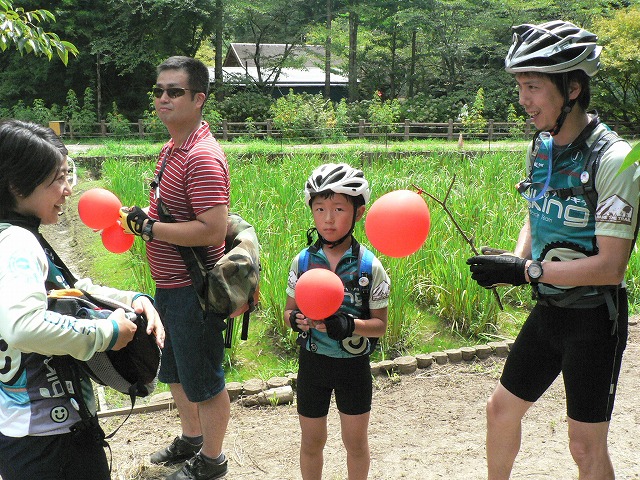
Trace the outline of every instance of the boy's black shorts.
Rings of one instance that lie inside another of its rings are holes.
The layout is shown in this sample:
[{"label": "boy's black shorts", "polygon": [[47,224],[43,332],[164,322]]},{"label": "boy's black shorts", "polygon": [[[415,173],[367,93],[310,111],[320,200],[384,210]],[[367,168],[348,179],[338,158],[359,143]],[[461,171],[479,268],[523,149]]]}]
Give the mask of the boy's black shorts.
[{"label": "boy's black shorts", "polygon": [[521,330],[508,356],[500,381],[507,390],[525,401],[536,402],[562,371],[565,386],[568,418],[587,423],[610,422],[623,352],[626,346],[628,331],[628,308],[626,290],[620,289],[618,299],[618,329],[612,336],[612,322],[606,305],[593,308],[565,308],[536,305]]},{"label": "boy's black shorts", "polygon": [[350,415],[359,415],[371,411],[372,395],[372,380],[369,355],[347,358],[335,358],[313,353],[301,348],[299,359],[299,368],[297,380],[297,410],[300,415],[310,418],[320,418],[328,415],[332,392],[335,391],[335,397],[338,410],[342,413]]}]

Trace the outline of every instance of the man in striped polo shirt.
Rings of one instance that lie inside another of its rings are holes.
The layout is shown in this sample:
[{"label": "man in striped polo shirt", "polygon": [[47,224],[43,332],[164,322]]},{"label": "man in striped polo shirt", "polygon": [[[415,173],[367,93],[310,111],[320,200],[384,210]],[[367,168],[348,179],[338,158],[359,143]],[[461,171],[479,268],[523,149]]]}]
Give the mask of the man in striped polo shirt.
[{"label": "man in striped polo shirt", "polygon": [[[227,459],[222,451],[223,441],[230,415],[230,401],[226,391],[223,367],[224,347],[222,319],[204,313],[184,262],[175,246],[205,247],[207,267],[211,268],[223,255],[229,203],[230,181],[226,157],[201,114],[209,89],[208,68],[201,62],[190,57],[174,56],[158,66],[156,84],[153,89],[156,112],[172,137],[162,148],[155,170],[156,176],[151,189],[149,210],[132,207],[126,215],[128,225],[146,241],[146,250],[152,276],[156,283],[156,306],[167,329],[167,336],[158,379],[169,385],[179,413],[182,432],[170,445],[151,456],[151,463],[173,465],[187,461],[182,468],[166,478],[177,480],[185,479],[208,480],[223,477],[227,471]],[[161,221],[160,203],[164,203],[175,222]]]}]

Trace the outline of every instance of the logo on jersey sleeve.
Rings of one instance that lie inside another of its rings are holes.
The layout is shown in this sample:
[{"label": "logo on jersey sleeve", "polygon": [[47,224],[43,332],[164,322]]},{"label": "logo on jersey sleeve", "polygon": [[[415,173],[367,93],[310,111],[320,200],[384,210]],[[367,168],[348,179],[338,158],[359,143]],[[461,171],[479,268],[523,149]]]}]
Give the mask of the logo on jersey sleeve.
[{"label": "logo on jersey sleeve", "polygon": [[371,300],[374,301],[382,300],[388,298],[390,293],[390,286],[387,281],[383,281],[372,290],[371,295]]},{"label": "logo on jersey sleeve", "polygon": [[633,214],[633,206],[617,195],[613,195],[608,198],[599,204],[596,213],[596,221],[601,222],[627,225],[631,225]]}]

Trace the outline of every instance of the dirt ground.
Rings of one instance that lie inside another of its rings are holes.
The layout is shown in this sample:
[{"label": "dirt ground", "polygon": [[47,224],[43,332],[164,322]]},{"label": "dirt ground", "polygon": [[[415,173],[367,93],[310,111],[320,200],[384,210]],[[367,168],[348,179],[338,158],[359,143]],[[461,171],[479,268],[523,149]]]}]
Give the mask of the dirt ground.
[{"label": "dirt ground", "polygon": [[[369,434],[372,461],[369,478],[381,480],[486,479],[484,439],[485,433],[485,404],[497,381],[503,362],[501,358],[491,357],[487,360],[434,366],[409,375],[376,377]],[[300,479],[298,460],[300,430],[295,405],[248,408],[233,402],[224,448],[229,460],[229,473],[226,478],[278,480]],[[568,450],[563,387],[561,377],[524,418],[522,446],[512,475],[512,479],[577,479],[577,470]],[[168,444],[181,431],[176,410],[163,410],[152,413],[132,415],[110,441],[112,456],[112,476],[114,480],[162,479],[173,470],[149,464],[148,456]],[[640,479],[640,409],[636,406],[640,393],[640,326],[634,323],[630,328],[630,340],[625,354],[609,439],[610,450],[618,479]],[[60,225],[44,231],[61,256],[76,273],[83,274],[82,251],[70,226],[74,221],[72,213],[62,217]],[[330,480],[346,479],[346,462],[336,410],[332,408],[329,418],[329,437],[325,450],[324,478]],[[108,433],[121,424],[122,416],[100,420]]]},{"label": "dirt ground", "polygon": [[[371,468],[369,478],[383,480],[486,479],[484,442],[485,428],[484,404],[495,385],[504,360],[494,357],[485,360],[459,364],[436,365],[413,374],[394,377],[377,377],[370,426]],[[249,408],[233,403],[224,448],[229,460],[229,479],[298,479],[299,427],[295,405]],[[532,407],[524,419],[522,447],[512,475],[512,479],[577,479],[577,470],[568,450],[562,379],[558,379],[538,403]],[[165,411],[131,416],[110,443],[113,454],[113,478],[118,480],[131,479],[161,479],[172,470],[149,464],[148,456],[171,441],[180,431],[177,411]],[[640,412],[636,404],[640,389],[640,327],[634,324],[630,329],[630,342],[626,350],[609,440],[611,454],[618,479],[640,479]],[[333,407],[329,417],[329,437],[325,450],[324,478],[332,480],[346,479],[346,458],[341,442],[338,415]],[[108,432],[120,422],[121,417],[102,420]]]}]

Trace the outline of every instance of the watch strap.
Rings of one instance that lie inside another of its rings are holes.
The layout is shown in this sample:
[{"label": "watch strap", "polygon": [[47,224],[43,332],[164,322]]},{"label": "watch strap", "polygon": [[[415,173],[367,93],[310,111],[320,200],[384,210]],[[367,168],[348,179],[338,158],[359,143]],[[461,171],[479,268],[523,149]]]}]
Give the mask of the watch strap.
[{"label": "watch strap", "polygon": [[141,237],[145,242],[149,242],[153,240],[153,235],[152,231],[155,220],[148,219],[141,232]]}]

